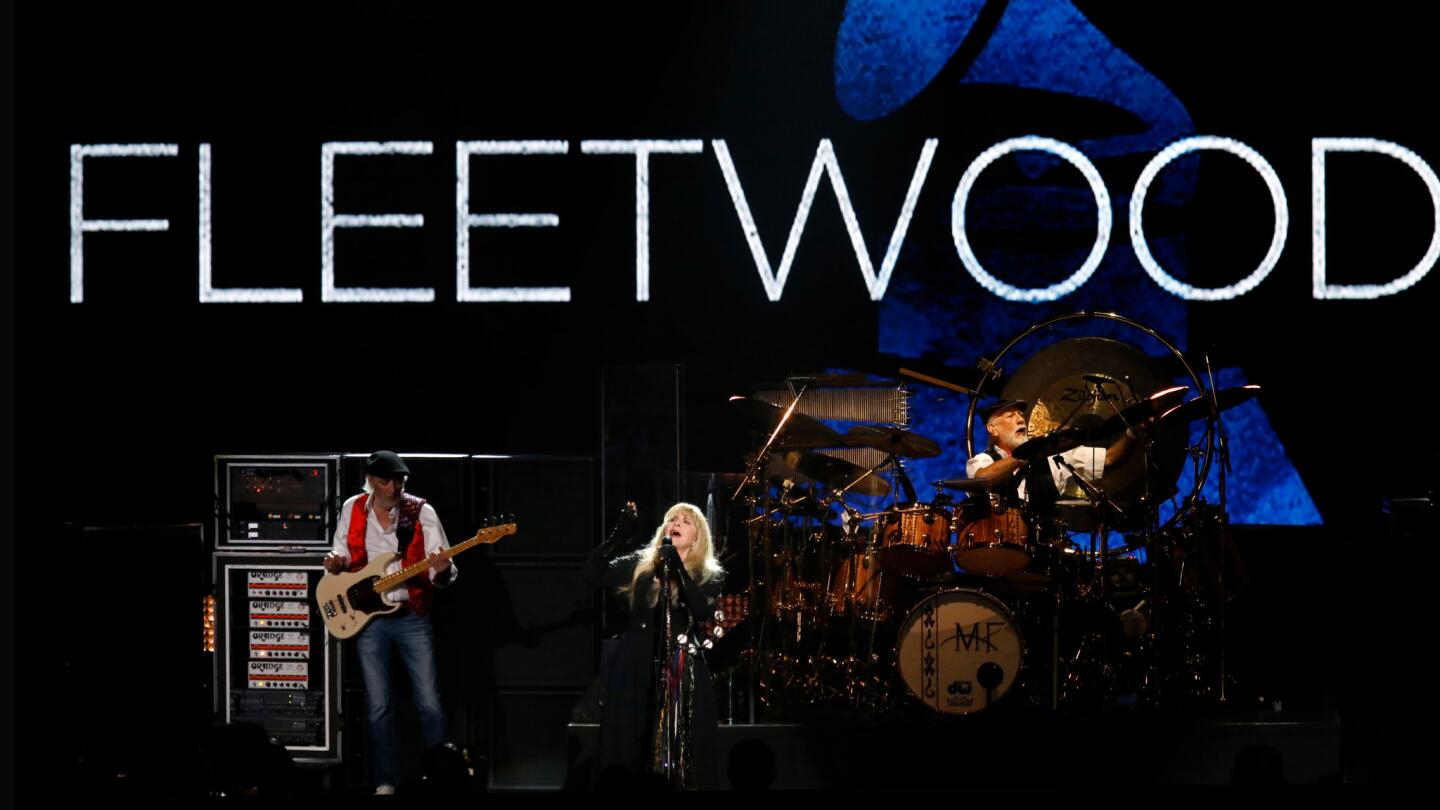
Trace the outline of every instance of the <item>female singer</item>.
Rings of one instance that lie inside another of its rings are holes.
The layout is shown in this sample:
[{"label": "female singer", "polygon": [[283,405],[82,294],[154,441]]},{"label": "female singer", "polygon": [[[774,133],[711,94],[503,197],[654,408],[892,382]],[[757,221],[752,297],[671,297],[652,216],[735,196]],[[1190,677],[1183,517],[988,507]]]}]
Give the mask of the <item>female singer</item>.
[{"label": "female singer", "polygon": [[[594,550],[586,564],[586,578],[596,587],[615,587],[628,604],[630,619],[618,647],[601,669],[604,690],[598,763],[601,771],[621,765],[635,775],[659,773],[679,788],[718,788],[717,744],[718,726],[710,671],[704,659],[706,632],[699,622],[713,619],[724,579],[705,516],[696,506],[680,502],[670,508],[648,544],[628,553],[618,552],[631,536],[635,517],[634,504],[629,503],[609,542]],[[668,593],[668,610],[661,610],[662,593]]]}]

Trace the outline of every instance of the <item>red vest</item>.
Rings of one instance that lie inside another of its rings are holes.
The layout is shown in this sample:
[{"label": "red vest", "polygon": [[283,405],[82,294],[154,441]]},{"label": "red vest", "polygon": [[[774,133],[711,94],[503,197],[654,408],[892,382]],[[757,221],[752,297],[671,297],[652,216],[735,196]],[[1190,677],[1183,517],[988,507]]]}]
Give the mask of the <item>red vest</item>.
[{"label": "red vest", "polygon": [[[426,558],[423,530],[419,517],[425,500],[402,492],[398,512],[397,538],[407,525],[413,524],[413,534],[405,550],[402,561],[405,568]],[[367,516],[365,510],[370,495],[366,493],[357,498],[353,505],[347,537],[347,543],[351,559],[350,570],[354,572],[364,568],[368,561],[366,546]],[[434,588],[428,574],[420,574],[405,582],[409,597],[408,607],[418,615],[428,614]]]}]

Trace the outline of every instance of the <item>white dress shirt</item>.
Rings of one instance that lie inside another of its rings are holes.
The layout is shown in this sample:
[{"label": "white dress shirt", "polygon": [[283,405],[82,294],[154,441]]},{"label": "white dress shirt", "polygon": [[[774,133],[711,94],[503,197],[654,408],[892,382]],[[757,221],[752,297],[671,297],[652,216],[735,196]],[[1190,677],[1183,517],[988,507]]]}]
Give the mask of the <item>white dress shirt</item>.
[{"label": "white dress shirt", "polygon": [[[400,549],[396,532],[399,515],[398,505],[389,511],[389,529],[382,528],[375,509],[375,499],[373,495],[366,503],[366,537],[365,541],[367,558],[373,561],[376,555],[387,552],[396,553]],[[426,555],[449,547],[444,530],[433,507],[426,503],[421,506],[419,518],[423,533]],[[355,495],[348,499],[340,509],[332,549],[333,554],[349,557],[348,536],[354,504],[361,495]],[[403,584],[389,591],[384,595],[386,600],[392,602],[408,601],[410,595]],[[398,558],[387,565],[384,574],[392,574],[404,567],[403,559]],[[450,568],[450,583],[459,573],[452,560]],[[437,575],[432,567],[428,573],[433,583]]]},{"label": "white dress shirt", "polygon": [[[1086,481],[1094,481],[1102,477],[1104,471],[1106,448],[1081,446],[1058,455],[1071,465]],[[1074,475],[1051,456],[1046,459],[1057,490],[1061,498],[1072,497],[1085,497],[1083,492],[1066,492],[1073,483]],[[997,447],[971,457],[967,462],[966,471],[968,477],[974,478],[979,471],[993,464],[995,460],[991,453],[999,454],[1001,458],[1008,458],[1010,454]],[[1026,484],[1022,477],[1018,491],[1021,498],[1028,499]]]}]

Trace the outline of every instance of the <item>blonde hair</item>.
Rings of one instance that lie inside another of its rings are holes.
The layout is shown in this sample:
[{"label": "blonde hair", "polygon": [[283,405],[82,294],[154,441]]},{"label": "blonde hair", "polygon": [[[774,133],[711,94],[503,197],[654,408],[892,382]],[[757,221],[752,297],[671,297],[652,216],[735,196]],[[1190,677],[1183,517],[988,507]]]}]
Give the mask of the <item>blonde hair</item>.
[{"label": "blonde hair", "polygon": [[[698,585],[723,576],[724,571],[715,555],[713,540],[708,522],[703,512],[695,505],[682,502],[669,508],[649,543],[633,555],[638,559],[630,584],[619,589],[619,593],[633,598],[636,587],[643,578],[653,575],[662,541],[667,534],[666,528],[677,513],[684,511],[689,513],[696,527],[696,538],[684,567],[692,580]],[[657,602],[659,589],[651,589],[650,598],[651,607]]]}]

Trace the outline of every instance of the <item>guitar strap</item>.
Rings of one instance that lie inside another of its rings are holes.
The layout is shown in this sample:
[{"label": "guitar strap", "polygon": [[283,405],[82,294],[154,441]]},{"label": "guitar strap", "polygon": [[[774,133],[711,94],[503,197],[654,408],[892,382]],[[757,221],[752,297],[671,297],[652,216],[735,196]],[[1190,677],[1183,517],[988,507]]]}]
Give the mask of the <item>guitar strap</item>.
[{"label": "guitar strap", "polygon": [[[397,549],[403,564],[407,566],[418,562],[425,557],[423,530],[419,517],[426,500],[403,492],[397,508],[398,514],[396,528]],[[351,572],[358,571],[366,565],[368,556],[365,545],[366,521],[365,506],[369,498],[368,494],[360,496],[354,503],[348,540],[351,557]],[[411,609],[418,614],[428,613],[433,587],[428,576],[418,576],[409,580],[406,584]]]},{"label": "guitar strap", "polygon": [[401,493],[402,497],[399,504],[396,534],[397,534],[398,552],[402,558],[409,562],[407,553],[410,542],[418,537],[423,539],[423,530],[417,532],[421,508],[426,500],[406,493]]}]

